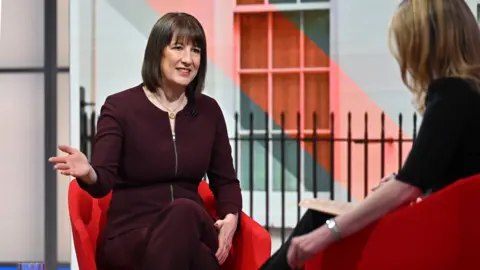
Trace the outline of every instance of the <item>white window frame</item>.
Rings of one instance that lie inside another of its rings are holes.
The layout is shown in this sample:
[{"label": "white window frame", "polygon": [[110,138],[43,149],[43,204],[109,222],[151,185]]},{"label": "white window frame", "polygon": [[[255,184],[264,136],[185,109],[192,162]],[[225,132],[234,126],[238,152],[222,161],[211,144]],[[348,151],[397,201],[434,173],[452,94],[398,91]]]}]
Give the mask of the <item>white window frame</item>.
[{"label": "white window frame", "polygon": [[[301,3],[297,0],[297,4],[267,4],[262,6],[256,5],[243,5],[234,7],[234,13],[244,13],[278,11],[282,12],[289,11],[329,10],[330,24],[330,60],[337,63],[337,44],[336,31],[337,27],[336,20],[336,1],[312,3]],[[270,139],[269,144],[269,162],[268,166],[269,174],[269,227],[274,228],[282,228],[282,208],[281,201],[282,195],[280,191],[273,191],[273,143]],[[297,191],[285,191],[285,228],[293,228],[297,223]],[[266,225],[266,192],[253,190],[253,218],[262,225]],[[335,111],[338,106],[338,101],[336,97],[332,97],[332,91],[336,91],[338,83],[338,75],[337,66],[330,64],[328,69],[330,82],[329,88],[330,94],[330,109]],[[240,85],[237,84],[235,89],[236,97],[236,107],[239,114],[238,128],[239,132],[239,137],[245,137],[249,136],[249,130],[241,130],[241,105],[240,98],[241,92]],[[249,181],[249,176],[242,175],[241,166],[242,154],[241,140],[238,144],[238,164],[237,170],[240,181]],[[250,209],[250,190],[242,190],[244,212],[251,216]],[[268,111],[272,113],[273,109],[272,95],[273,96],[272,76],[269,76],[268,83]],[[235,51],[233,55],[238,58],[234,62],[238,65],[234,67],[236,76],[236,81],[240,83],[240,53]],[[237,44],[233,48],[240,49],[240,37],[236,36],[240,31],[240,23],[234,22],[235,29],[234,33]],[[313,197],[313,192],[305,191],[304,184],[302,180],[300,185],[301,193],[301,198]],[[269,117],[268,128],[270,135],[281,134],[281,130],[273,130],[273,118]],[[330,192],[317,192],[317,197],[328,199],[330,196]],[[302,150],[301,159],[301,175],[304,176],[304,155]],[[266,72],[272,72],[272,58],[270,55],[269,60],[269,68]],[[272,12],[268,17],[269,29],[271,29],[272,19]],[[296,134],[297,130],[285,130],[285,134]],[[264,130],[254,130],[255,135],[265,134]],[[271,48],[272,39],[271,34],[268,43],[269,48]],[[329,132],[331,130],[317,130],[321,133]],[[300,94],[300,100],[304,99],[303,95],[304,89]],[[305,132],[303,120],[301,126],[302,132]],[[304,215],[305,209],[301,209],[300,215]],[[300,22],[302,33],[303,31],[303,21]],[[303,48],[303,40],[299,45]],[[301,109],[302,111],[304,106],[302,103]]]}]

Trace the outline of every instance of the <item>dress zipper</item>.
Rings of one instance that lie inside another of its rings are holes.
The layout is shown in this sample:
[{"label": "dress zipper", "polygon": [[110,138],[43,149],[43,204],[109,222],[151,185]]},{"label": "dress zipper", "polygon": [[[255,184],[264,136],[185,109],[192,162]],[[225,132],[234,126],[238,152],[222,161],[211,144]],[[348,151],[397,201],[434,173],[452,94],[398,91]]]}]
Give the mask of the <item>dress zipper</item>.
[{"label": "dress zipper", "polygon": [[178,171],[178,156],[177,152],[176,141],[175,132],[173,132],[172,135],[173,140],[173,144],[175,159],[175,168],[174,175],[176,178]]},{"label": "dress zipper", "polygon": [[173,189],[173,185],[171,183],[170,187],[171,199],[171,201],[174,201]]},{"label": "dress zipper", "polygon": [[[174,151],[175,161],[175,166],[174,177],[176,177],[178,172],[178,156],[176,144],[175,127],[175,125],[172,132],[172,138]],[[171,201],[175,200],[174,199],[173,184],[170,185]]]}]

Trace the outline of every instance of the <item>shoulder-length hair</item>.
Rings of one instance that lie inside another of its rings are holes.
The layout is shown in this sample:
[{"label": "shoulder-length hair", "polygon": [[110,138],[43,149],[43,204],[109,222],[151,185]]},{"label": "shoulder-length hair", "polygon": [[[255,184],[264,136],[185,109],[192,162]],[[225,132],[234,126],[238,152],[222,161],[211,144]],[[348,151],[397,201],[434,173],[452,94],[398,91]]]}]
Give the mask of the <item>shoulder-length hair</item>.
[{"label": "shoulder-length hair", "polygon": [[402,80],[414,95],[414,104],[420,113],[424,113],[426,93],[429,85],[433,80],[443,77],[460,77],[468,80],[476,86],[480,86],[480,30],[473,14],[464,0],[403,0],[392,19],[389,32],[389,40],[390,48],[400,67]]},{"label": "shoulder-length hair", "polygon": [[163,57],[164,49],[171,43],[173,38],[184,41],[191,42],[201,50],[200,55],[200,64],[197,75],[187,87],[185,93],[188,100],[188,104],[191,108],[192,115],[196,115],[195,106],[195,97],[201,93],[204,87],[207,68],[207,53],[206,36],[203,28],[199,21],[193,16],[187,13],[173,12],[164,15],[156,22],[151,31],[146,46],[141,73],[144,85],[149,91],[153,92],[162,87],[163,79],[161,69],[161,61]]}]

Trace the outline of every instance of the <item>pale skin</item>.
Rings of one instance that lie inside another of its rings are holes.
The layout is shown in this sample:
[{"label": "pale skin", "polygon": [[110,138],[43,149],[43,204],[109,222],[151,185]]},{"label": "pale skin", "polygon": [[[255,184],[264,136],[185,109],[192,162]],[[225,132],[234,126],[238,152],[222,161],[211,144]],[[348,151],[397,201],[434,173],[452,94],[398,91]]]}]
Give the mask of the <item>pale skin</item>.
[{"label": "pale skin", "polygon": [[[351,211],[335,218],[337,225],[340,229],[342,237],[347,237],[359,231],[388,213],[417,199],[421,194],[421,190],[415,187],[400,181],[396,180],[394,175],[382,179],[380,184],[373,193],[360,203]],[[335,234],[325,226],[321,226],[310,233],[293,238],[287,254],[287,261],[292,269],[302,267],[307,260],[312,258],[318,253],[324,250],[331,244],[336,241]]]},{"label": "pale skin", "polygon": [[[144,91],[149,100],[160,109],[169,113],[176,113],[184,108],[187,104],[187,100],[185,94],[186,86],[194,79],[198,72],[198,68],[200,64],[200,49],[189,42],[185,42],[177,41],[174,36],[171,44],[164,49],[164,54],[161,63],[163,86],[154,93],[144,88]],[[64,175],[71,176],[81,180],[88,184],[94,184],[97,180],[97,175],[84,154],[78,150],[66,145],[60,145],[59,149],[68,155],[64,156],[51,157],[48,162],[55,163],[54,168]],[[224,219],[217,221],[214,225],[219,232],[219,247],[216,253],[217,259],[221,265],[226,261],[232,245],[232,241],[237,227],[238,217],[238,213],[233,214],[227,214]],[[175,130],[175,119],[170,119],[171,130]]]}]

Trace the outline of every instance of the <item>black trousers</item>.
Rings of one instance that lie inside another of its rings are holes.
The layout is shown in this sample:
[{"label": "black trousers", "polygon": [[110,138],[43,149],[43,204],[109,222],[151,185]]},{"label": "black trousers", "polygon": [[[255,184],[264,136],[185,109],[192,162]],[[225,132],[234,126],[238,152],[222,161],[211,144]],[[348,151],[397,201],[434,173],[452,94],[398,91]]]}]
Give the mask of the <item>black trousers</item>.
[{"label": "black trousers", "polygon": [[335,216],[311,210],[307,210],[305,214],[301,219],[285,243],[280,247],[278,251],[271,256],[262,266],[259,270],[289,270],[290,268],[287,262],[287,254],[290,244],[292,238],[298,236],[306,234],[325,224],[327,220]]}]

